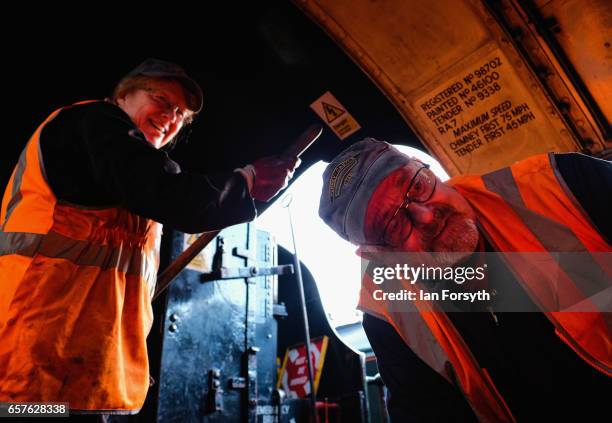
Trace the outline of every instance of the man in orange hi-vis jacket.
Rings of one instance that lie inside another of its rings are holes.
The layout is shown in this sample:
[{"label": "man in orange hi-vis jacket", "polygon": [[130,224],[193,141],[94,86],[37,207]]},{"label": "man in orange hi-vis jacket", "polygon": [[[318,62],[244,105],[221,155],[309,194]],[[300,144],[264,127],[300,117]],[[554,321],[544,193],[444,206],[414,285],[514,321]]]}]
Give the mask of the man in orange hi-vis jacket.
[{"label": "man in orange hi-vis jacket", "polygon": [[0,220],[0,402],[67,402],[72,414],[134,414],[142,407],[149,385],[146,339],[152,323],[151,296],[155,288],[162,223],[190,234],[213,230],[254,219],[256,212],[253,200],[267,201],[285,186],[298,160],[267,157],[239,169],[214,176],[183,172],[164,150],[203,107],[203,94],[198,84],[178,65],[150,58],[129,73],[117,84],[111,99],[78,103],[55,111],[36,130],[21,155],[3,197]]},{"label": "man in orange hi-vis jacket", "polygon": [[[331,162],[324,173],[319,215],[336,233],[359,247],[358,252],[365,261],[359,307],[364,313],[363,325],[378,361],[379,371],[391,394],[387,405],[393,422],[450,421],[510,422],[515,421],[594,421],[607,414],[612,372],[611,299],[612,177],[612,163],[577,153],[537,155],[486,175],[457,177],[443,183],[424,164],[399,152],[390,144],[369,138],[352,145]],[[491,255],[501,258],[502,272],[489,272],[478,264]],[[478,292],[465,280],[469,267],[478,276]],[[435,290],[454,283],[455,291]],[[457,306],[461,298],[472,298],[471,303]],[[439,294],[451,296],[451,301],[440,301]],[[441,278],[443,270],[452,276]]]}]

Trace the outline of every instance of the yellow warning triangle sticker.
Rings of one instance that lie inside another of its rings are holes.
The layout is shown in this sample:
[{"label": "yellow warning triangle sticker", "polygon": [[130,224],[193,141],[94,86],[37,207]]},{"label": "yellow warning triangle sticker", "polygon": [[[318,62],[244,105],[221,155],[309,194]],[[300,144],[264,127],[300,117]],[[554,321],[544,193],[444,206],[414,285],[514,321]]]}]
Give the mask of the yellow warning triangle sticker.
[{"label": "yellow warning triangle sticker", "polygon": [[361,128],[348,109],[335,98],[331,92],[327,91],[320,97],[310,104],[310,107],[326,124],[334,133],[338,137],[343,140],[357,131]]},{"label": "yellow warning triangle sticker", "polygon": [[330,123],[345,113],[345,110],[342,109],[336,106],[323,102],[321,102],[328,123]]}]

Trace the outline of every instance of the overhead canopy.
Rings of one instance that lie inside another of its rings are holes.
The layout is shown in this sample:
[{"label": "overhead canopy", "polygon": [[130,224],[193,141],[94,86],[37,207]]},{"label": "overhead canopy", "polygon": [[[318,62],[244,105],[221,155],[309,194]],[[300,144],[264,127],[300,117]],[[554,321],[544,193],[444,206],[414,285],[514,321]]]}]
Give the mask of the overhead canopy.
[{"label": "overhead canopy", "polygon": [[[421,140],[452,174],[481,173],[510,164],[529,155],[549,151],[585,151],[594,153],[606,148],[605,140],[610,138],[609,120],[612,113],[609,103],[612,75],[609,45],[605,46],[612,11],[603,0],[590,2],[562,1],[541,2],[543,7],[521,7],[524,2],[506,1],[495,2],[464,0],[422,2],[397,0],[365,1],[310,0],[295,2],[336,41],[387,95]],[[570,21],[577,16],[589,29]]]}]

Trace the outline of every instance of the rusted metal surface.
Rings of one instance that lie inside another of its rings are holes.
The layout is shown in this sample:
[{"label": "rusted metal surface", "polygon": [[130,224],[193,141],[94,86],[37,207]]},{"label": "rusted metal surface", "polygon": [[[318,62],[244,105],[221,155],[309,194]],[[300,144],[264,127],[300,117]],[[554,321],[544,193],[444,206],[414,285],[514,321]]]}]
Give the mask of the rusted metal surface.
[{"label": "rusted metal surface", "polygon": [[580,83],[584,85],[588,95],[592,98],[602,114],[598,118],[600,127],[608,141],[612,140],[612,134],[610,130],[610,123],[612,119],[612,103],[610,99],[612,95],[612,4],[607,0],[553,0],[537,6],[543,21],[552,24],[551,33],[560,48],[560,52],[567,60],[567,65],[575,71]]},{"label": "rusted metal surface", "polygon": [[[495,2],[489,1],[490,9],[501,26],[512,35],[511,40],[523,57],[526,64],[535,74],[559,114],[582,147],[585,152],[595,153],[607,147],[606,140],[610,141],[612,134],[609,123],[610,115],[606,116],[604,110],[609,109],[608,103],[604,99],[612,88],[612,61],[605,57],[605,37],[610,38],[611,28],[606,29],[602,20],[584,18],[596,14],[600,18],[605,19],[604,7],[597,7],[597,2],[581,2],[570,7],[577,15],[560,20],[556,16],[563,16],[572,2],[564,1],[549,2],[544,8],[529,0],[503,0]],[[577,27],[573,21],[582,21],[585,27]],[[608,10],[609,20],[608,26],[612,25],[612,16]]]}]

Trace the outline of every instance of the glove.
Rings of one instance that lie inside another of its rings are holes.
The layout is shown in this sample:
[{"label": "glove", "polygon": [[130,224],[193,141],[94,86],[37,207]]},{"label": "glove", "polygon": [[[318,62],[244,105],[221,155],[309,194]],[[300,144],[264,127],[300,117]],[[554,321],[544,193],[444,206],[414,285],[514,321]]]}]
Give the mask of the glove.
[{"label": "glove", "polygon": [[251,192],[252,197],[260,201],[267,202],[275,196],[281,190],[287,186],[289,180],[293,175],[294,170],[299,166],[300,161],[297,157],[289,158],[274,156],[270,156],[259,159],[252,163],[255,173],[255,178]]}]

